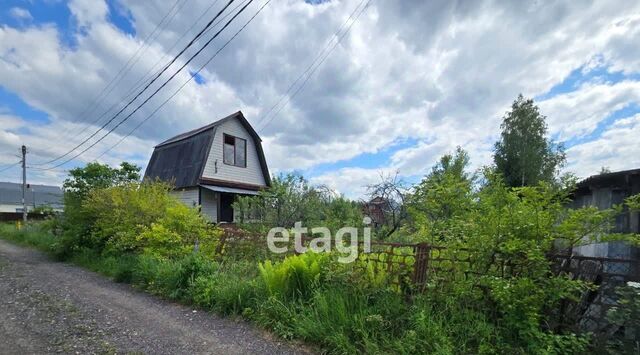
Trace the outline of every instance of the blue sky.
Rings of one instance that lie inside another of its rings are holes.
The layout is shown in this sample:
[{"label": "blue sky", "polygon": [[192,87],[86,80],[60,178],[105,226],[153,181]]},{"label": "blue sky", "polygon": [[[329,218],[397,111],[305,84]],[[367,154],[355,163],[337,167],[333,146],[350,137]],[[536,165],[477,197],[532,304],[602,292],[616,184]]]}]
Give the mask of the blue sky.
[{"label": "blue sky", "polygon": [[[351,197],[362,197],[365,185],[376,181],[381,172],[398,172],[406,181],[415,182],[443,155],[460,145],[471,153],[473,169],[490,163],[492,143],[498,138],[500,118],[520,92],[534,99],[548,119],[551,137],[566,144],[569,170],[586,177],[604,166],[620,170],[640,167],[640,144],[631,138],[640,128],[640,66],[635,44],[640,31],[638,7],[597,2],[581,7],[568,2],[535,5],[535,16],[525,15],[518,9],[492,4],[472,6],[462,15],[446,1],[429,8],[418,6],[410,14],[398,3],[373,3],[297,97],[290,97],[287,105],[268,127],[260,128],[271,171],[299,171],[314,182],[326,184]],[[83,137],[64,136],[69,132],[80,132],[85,118],[76,115],[97,97],[168,13],[169,19],[110,95],[101,102],[102,109],[119,102],[137,76],[147,72],[157,59],[173,55],[165,52],[205,12],[204,21],[215,12],[205,0],[194,0],[172,12],[173,1],[140,2],[124,0],[99,0],[41,1],[5,0],[0,6],[0,108],[0,168],[14,159],[14,151],[23,143],[32,146],[32,162],[43,162],[69,149]],[[113,165],[126,158],[144,166],[154,144],[174,134],[203,125],[239,109],[257,126],[261,117],[281,96],[357,5],[357,1],[271,3],[254,22],[200,74],[195,74],[198,60],[183,75],[195,79],[149,122],[100,160]],[[30,173],[37,182],[59,183],[68,168],[86,163],[115,143],[153,109],[152,105],[84,155],[56,170]],[[8,170],[0,178],[15,178],[17,171]],[[194,25],[193,33],[205,22]]]}]

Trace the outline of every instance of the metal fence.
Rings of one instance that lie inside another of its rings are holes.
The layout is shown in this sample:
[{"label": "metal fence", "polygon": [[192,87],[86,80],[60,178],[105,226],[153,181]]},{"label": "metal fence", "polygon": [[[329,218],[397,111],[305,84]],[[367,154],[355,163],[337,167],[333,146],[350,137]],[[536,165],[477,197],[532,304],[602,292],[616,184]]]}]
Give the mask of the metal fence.
[{"label": "metal fence", "polygon": [[[494,255],[490,263],[482,267],[472,265],[472,251],[465,249],[450,249],[425,243],[400,243],[372,241],[370,253],[364,253],[361,241],[359,245],[358,265],[374,273],[384,273],[392,284],[396,285],[400,290],[409,290],[413,292],[424,292],[427,285],[441,285],[440,281],[451,280],[456,277],[467,278],[471,275],[491,274],[496,275],[516,275],[526,270],[526,265],[514,265]],[[595,287],[582,295],[578,302],[564,302],[559,311],[559,322],[554,326],[566,329],[578,327],[583,331],[589,331],[597,334],[613,331],[606,321],[606,312],[617,303],[615,288],[629,281],[640,281],[640,270],[639,261],[635,259],[591,257],[568,254],[553,254],[548,256],[553,274],[591,282]],[[269,252],[265,236],[240,230],[227,226],[218,246],[218,254],[231,257],[272,258],[283,257],[288,254],[275,255]],[[307,246],[313,238],[302,236],[303,245]],[[289,253],[295,253],[294,249],[289,247]]]}]

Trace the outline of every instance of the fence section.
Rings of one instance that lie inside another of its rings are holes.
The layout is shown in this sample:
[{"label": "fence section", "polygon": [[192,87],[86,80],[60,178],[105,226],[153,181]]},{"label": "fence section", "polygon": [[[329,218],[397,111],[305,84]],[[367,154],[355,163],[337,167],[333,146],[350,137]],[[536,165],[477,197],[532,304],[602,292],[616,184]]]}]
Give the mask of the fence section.
[{"label": "fence section", "polygon": [[[494,254],[486,265],[474,265],[472,260],[484,260],[488,259],[473,257],[478,251],[463,249],[453,249],[422,243],[413,244],[371,241],[369,253],[365,251],[361,240],[357,246],[358,254],[356,266],[376,275],[384,274],[387,280],[401,291],[418,292],[425,292],[426,286],[445,285],[442,281],[481,275],[493,275],[508,277],[527,273],[527,265],[517,265]],[[606,320],[607,311],[617,304],[616,288],[630,281],[640,281],[640,264],[638,260],[615,258],[590,257],[568,254],[553,254],[548,256],[552,273],[590,282],[596,287],[585,292],[577,302],[564,302],[558,312],[558,323],[549,326],[558,328],[592,332],[595,336],[616,330]],[[272,258],[282,257],[295,252],[292,240],[287,253],[274,254],[269,251],[265,236],[227,227],[218,248],[218,253],[229,257]],[[302,236],[302,244],[307,247],[313,238]]]}]

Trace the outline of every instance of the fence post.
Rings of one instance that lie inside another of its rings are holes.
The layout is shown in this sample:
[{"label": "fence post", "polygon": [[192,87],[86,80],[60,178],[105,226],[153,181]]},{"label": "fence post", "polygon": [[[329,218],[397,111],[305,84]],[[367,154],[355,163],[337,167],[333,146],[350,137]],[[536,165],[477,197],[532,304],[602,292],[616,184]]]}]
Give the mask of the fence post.
[{"label": "fence post", "polygon": [[413,283],[419,291],[422,291],[427,281],[428,275],[428,267],[430,251],[430,245],[427,243],[420,243],[415,245],[414,250],[415,261],[414,266]]},{"label": "fence post", "polygon": [[219,238],[219,243],[216,249],[216,255],[221,255],[223,252],[224,246],[226,242],[228,232],[225,230],[223,230],[223,233],[220,239]]}]

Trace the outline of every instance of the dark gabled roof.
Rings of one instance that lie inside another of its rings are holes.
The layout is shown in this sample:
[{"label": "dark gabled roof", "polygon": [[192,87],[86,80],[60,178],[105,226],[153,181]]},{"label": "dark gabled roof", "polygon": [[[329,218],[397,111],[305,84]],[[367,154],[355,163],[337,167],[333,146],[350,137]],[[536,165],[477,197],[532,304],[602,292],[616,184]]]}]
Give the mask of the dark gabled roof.
[{"label": "dark gabled roof", "polygon": [[578,188],[587,188],[590,186],[606,186],[613,185],[628,184],[629,177],[634,176],[640,176],[640,168],[636,169],[633,169],[621,171],[593,175],[583,180],[578,183]]},{"label": "dark gabled roof", "polygon": [[164,144],[156,146],[150,160],[145,172],[145,179],[159,179],[163,181],[172,182],[176,188],[185,187],[197,186],[204,168],[213,139],[215,127],[210,127],[209,129],[201,131],[190,136],[186,136],[180,140],[174,140]]},{"label": "dark gabled roof", "polygon": [[[55,208],[62,208],[63,204],[63,192],[61,188],[57,186],[41,185],[30,184],[25,193],[25,200],[27,205],[32,206],[35,204],[37,206],[48,205]],[[21,205],[22,203],[22,184],[18,183],[0,182],[0,204]]]},{"label": "dark gabled roof", "polygon": [[145,178],[153,179],[157,178],[164,181],[172,181],[176,188],[198,186],[200,182],[217,127],[232,119],[238,119],[254,140],[261,167],[267,186],[270,186],[270,177],[261,143],[262,140],[240,111],[205,126],[177,135],[159,144],[155,148],[145,172]]}]

